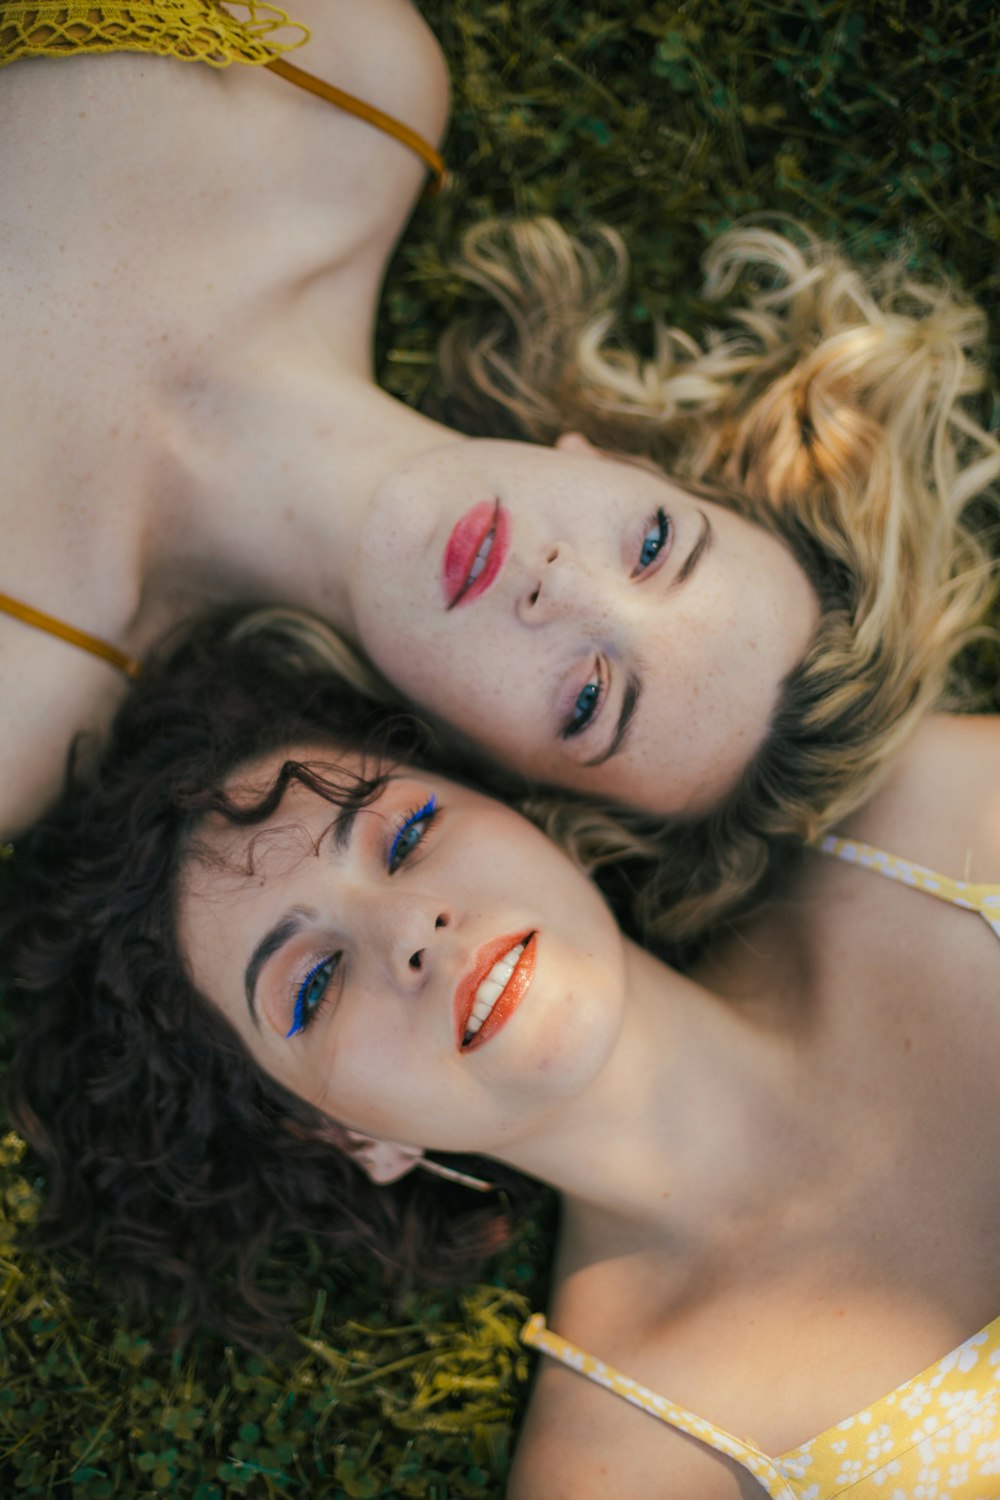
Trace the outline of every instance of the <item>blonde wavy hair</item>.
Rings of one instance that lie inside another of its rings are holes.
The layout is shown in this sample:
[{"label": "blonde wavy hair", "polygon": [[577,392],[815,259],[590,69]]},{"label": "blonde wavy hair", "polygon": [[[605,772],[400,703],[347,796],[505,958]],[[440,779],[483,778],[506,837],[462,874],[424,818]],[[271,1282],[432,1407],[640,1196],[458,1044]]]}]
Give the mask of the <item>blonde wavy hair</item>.
[{"label": "blonde wavy hair", "polygon": [[814,839],[869,799],[925,714],[935,707],[969,707],[969,688],[955,677],[956,656],[982,634],[997,575],[989,550],[1000,472],[1000,444],[977,417],[976,400],[990,397],[983,362],[986,318],[951,287],[913,280],[900,257],[867,275],[796,225],[790,235],[757,225],[736,228],[711,245],[705,260],[705,296],[729,308],[700,342],[676,328],[657,327],[653,357],[641,358],[621,337],[617,309],[628,278],[628,257],[620,236],[604,227],[583,243],[547,219],[480,225],[467,236],[459,270],[496,300],[496,316],[448,331],[441,354],[450,419],[470,431],[512,434],[547,443],[572,428],[609,450],[654,461],[680,481],[783,536],[816,585],[822,620],[806,657],[786,680],[765,742],[721,806],[696,819],[658,818],[547,793],[531,799],[528,810],[587,867],[629,858],[636,916],[646,937],[666,943],[690,939],[746,906],[788,849]]},{"label": "blonde wavy hair", "polygon": [[[829,246],[798,230],[797,240],[763,227],[743,227],[721,237],[706,255],[706,294],[717,302],[743,294],[701,343],[676,328],[657,328],[654,355],[644,360],[619,337],[616,309],[629,273],[620,236],[603,228],[586,244],[544,219],[478,226],[466,239],[460,270],[496,299],[497,316],[448,331],[441,356],[450,420],[465,428],[547,442],[576,427],[605,449],[654,462],[689,487],[724,503],[783,537],[812,578],[822,605],[821,622],[806,657],[786,679],[764,743],[720,807],[691,819],[657,817],[549,790],[519,797],[521,807],[589,870],[624,860],[633,912],[644,937],[660,945],[685,944],[751,904],[791,851],[836,825],[870,798],[924,715],[934,707],[970,707],[971,689],[954,671],[960,649],[990,632],[985,621],[998,573],[988,546],[995,516],[1000,445],[976,418],[974,400],[989,393],[982,361],[985,317],[949,287],[915,282],[897,259],[867,277]],[[300,610],[263,609],[238,628],[283,636],[291,665],[321,662],[381,703],[399,704],[399,694],[338,634]],[[480,768],[486,785],[516,799],[524,784],[483,763],[481,752],[442,726],[441,751],[452,768]]]}]

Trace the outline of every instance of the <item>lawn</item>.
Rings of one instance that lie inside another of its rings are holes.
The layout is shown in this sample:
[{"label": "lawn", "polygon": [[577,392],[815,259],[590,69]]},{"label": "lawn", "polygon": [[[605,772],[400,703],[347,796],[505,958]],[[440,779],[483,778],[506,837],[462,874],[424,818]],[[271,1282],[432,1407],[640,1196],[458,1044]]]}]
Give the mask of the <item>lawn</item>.
[{"label": "lawn", "polygon": [[[708,314],[698,291],[698,257],[713,235],[745,214],[790,214],[869,262],[901,247],[917,270],[949,273],[993,315],[993,377],[999,375],[1000,195],[996,166],[1000,124],[1000,10],[986,0],[786,0],[692,0],[686,4],[597,0],[420,0],[450,59],[454,117],[445,148],[453,180],[448,191],[421,204],[391,268],[379,332],[380,374],[388,389],[414,403],[435,401],[435,331],[477,309],[477,296],[450,269],[463,228],[485,215],[545,212],[572,226],[608,221],[627,237],[634,261],[625,312],[632,338],[643,346],[657,317],[698,329]],[[276,1245],[266,1273],[271,1286],[288,1290],[296,1309],[293,1334],[283,1348],[248,1351],[225,1346],[206,1333],[174,1349],[169,1307],[141,1326],[99,1300],[90,1276],[39,1262],[26,1238],[44,1184],[17,1139],[0,1123],[0,1495],[95,1500],[149,1495],[215,1500],[230,1494],[298,1500],[408,1496],[469,1500],[501,1495],[513,1430],[526,1397],[532,1363],[516,1341],[520,1321],[543,1300],[552,1206],[544,1206],[478,1285],[388,1304],[370,1266],[326,1262],[305,1242]],[[18,997],[0,993],[0,1051],[8,1053]],[[997,708],[994,660],[983,656],[983,677]],[[17,851],[2,861],[0,879],[17,879]]]}]

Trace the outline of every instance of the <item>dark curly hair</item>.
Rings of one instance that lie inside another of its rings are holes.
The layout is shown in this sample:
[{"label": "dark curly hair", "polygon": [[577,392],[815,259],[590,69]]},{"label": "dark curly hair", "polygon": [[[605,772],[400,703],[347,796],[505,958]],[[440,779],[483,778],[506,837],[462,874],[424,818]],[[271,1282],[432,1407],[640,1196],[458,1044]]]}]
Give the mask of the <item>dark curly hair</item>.
[{"label": "dark curly hair", "polygon": [[[13,996],[26,1020],[7,1086],[11,1118],[44,1160],[49,1188],[38,1231],[41,1247],[61,1250],[100,1268],[105,1282],[141,1311],[170,1291],[181,1294],[180,1328],[206,1323],[243,1340],[277,1328],[283,1304],[259,1285],[260,1262],[277,1234],[304,1231],[337,1251],[368,1251],[383,1268],[388,1286],[463,1280],[502,1242],[510,1216],[533,1190],[521,1176],[490,1162],[486,1175],[504,1190],[486,1199],[418,1172],[390,1187],[375,1187],[330,1140],[326,1117],[265,1075],[221,1013],[200,994],[186,973],[176,940],[176,883],[180,864],[202,819],[212,810],[247,825],[271,814],[292,782],[303,782],[338,806],[362,805],[376,794],[393,762],[424,762],[433,748],[430,732],[414,718],[370,701],[279,631],[240,639],[235,612],[226,610],[189,627],[145,666],[99,754],[77,744],[62,798],[17,846],[18,872],[3,925],[13,968]],[[361,752],[374,775],[328,779],[308,765],[290,760],[253,806],[229,802],[224,785],[241,764],[303,740]]]}]

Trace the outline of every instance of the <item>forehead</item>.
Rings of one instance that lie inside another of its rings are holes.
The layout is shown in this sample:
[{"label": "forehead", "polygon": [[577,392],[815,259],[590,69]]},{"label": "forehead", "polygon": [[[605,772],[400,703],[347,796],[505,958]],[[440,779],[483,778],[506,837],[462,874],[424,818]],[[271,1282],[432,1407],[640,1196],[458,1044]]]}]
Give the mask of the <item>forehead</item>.
[{"label": "forehead", "polygon": [[288,762],[305,767],[314,784],[291,778],[285,786],[273,811],[247,824],[232,821],[225,812],[212,810],[193,832],[181,862],[177,890],[177,927],[180,948],[196,982],[202,982],[206,942],[213,952],[227,952],[245,922],[283,899],[289,877],[319,853],[356,800],[359,785],[379,774],[380,767],[336,746],[312,743],[288,746],[246,764],[229,776],[222,789],[234,809],[252,809],[273,793]]},{"label": "forehead", "polygon": [[[252,805],[273,787],[286,764],[303,765],[329,779],[333,786],[349,788],[360,777],[371,778],[381,773],[381,762],[333,742],[311,740],[300,743],[291,742],[241,765],[227,777],[224,789],[237,805]],[[285,794],[286,798],[295,795],[301,788],[291,781]]]},{"label": "forehead", "polygon": [[[372,786],[383,776],[381,765],[337,746],[312,744],[288,746],[247,763],[228,776],[221,789],[232,814],[216,808],[209,812],[192,832],[182,863],[182,891],[204,883],[197,871],[244,880],[258,874],[266,851],[281,848],[315,852],[318,841],[341,820],[346,812],[371,799]],[[260,816],[241,822],[240,813],[251,814],[260,808]],[[275,804],[264,811],[265,806],[272,798]]]}]

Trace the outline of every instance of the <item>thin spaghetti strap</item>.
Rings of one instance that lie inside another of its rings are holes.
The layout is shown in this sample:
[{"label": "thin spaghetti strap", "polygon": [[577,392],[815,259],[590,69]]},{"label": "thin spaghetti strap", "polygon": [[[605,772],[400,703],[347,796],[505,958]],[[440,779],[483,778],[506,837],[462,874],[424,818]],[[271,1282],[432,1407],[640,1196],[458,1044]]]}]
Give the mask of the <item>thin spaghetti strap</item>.
[{"label": "thin spaghetti strap", "polygon": [[118,648],[94,636],[0,592],[0,611],[18,619],[29,626],[51,635],[104,660],[131,679],[136,678],[141,670],[141,663]]},{"label": "thin spaghetti strap", "polygon": [[266,68],[291,83],[364,120],[383,132],[397,139],[416,153],[430,169],[435,181],[428,191],[436,193],[443,187],[446,174],[443,158],[428,141],[407,125],[376,107],[336,87],[287,61],[282,56],[265,63]]},{"label": "thin spaghetti strap", "polygon": [[547,1327],[544,1315],[536,1313],[529,1318],[520,1333],[520,1339],[526,1345],[554,1359],[648,1414],[732,1459],[753,1476],[772,1500],[796,1500],[795,1490],[776,1462],[750,1441],[739,1439],[654,1391],[557,1334]]},{"label": "thin spaghetti strap", "polygon": [[[142,0],[130,5],[93,5],[74,0],[64,6],[28,4],[23,0],[0,2],[0,67],[23,57],[75,55],[84,52],[140,51],[224,68],[232,63],[262,65],[289,82],[362,119],[399,141],[422,159],[434,176],[428,192],[439,192],[447,177],[443,158],[426,139],[398,119],[285,60],[282,51],[308,42],[308,29],[291,20],[285,11],[256,0],[236,0],[251,13],[246,23],[231,15],[215,0],[171,0],[169,5]],[[300,31],[302,37],[284,45],[272,35],[292,27]]]},{"label": "thin spaghetti strap", "polygon": [[819,853],[868,870],[903,884],[920,890],[950,904],[980,913],[1000,939],[1000,885],[974,882],[951,877],[857,839],[826,834],[812,845]]}]

